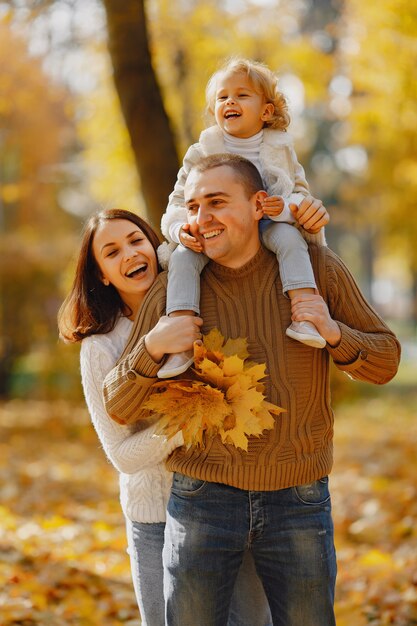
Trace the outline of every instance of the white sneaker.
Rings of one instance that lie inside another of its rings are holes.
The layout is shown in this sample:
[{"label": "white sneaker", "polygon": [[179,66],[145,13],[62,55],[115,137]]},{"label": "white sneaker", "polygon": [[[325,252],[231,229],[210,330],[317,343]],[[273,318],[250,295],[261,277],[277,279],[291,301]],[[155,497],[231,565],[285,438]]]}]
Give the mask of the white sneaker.
[{"label": "white sneaker", "polygon": [[292,322],[286,331],[286,335],[297,341],[316,348],[324,348],[326,344],[326,340],[321,336],[313,324],[307,321],[300,322]]},{"label": "white sneaker", "polygon": [[160,369],[156,375],[160,378],[171,378],[176,376],[186,371],[194,362],[194,352],[192,350],[184,352],[169,355],[164,365]]}]

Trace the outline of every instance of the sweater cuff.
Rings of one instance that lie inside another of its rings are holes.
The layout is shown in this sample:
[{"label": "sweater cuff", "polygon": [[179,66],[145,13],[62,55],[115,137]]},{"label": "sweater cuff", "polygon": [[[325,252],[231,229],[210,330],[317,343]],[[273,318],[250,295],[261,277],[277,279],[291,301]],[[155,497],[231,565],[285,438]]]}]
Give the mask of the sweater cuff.
[{"label": "sweater cuff", "polygon": [[127,377],[132,380],[135,379],[136,383],[138,378],[156,378],[158,372],[161,366],[161,362],[157,363],[154,361],[147,351],[145,344],[145,339],[146,335],[142,336],[137,345],[135,351],[135,357],[131,362],[131,368],[127,373]]},{"label": "sweater cuff", "polygon": [[348,373],[353,371],[362,366],[368,357],[368,353],[359,337],[357,332],[353,330],[341,322],[337,322],[341,331],[341,339],[339,343],[336,347],[327,346],[328,353],[330,354],[337,368]]}]

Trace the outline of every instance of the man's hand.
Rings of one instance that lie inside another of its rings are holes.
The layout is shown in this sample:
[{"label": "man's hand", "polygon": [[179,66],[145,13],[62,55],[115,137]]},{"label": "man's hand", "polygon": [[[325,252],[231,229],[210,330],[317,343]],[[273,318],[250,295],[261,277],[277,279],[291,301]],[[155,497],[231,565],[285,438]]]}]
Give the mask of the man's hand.
[{"label": "man's hand", "polygon": [[198,225],[186,223],[181,226],[179,237],[181,243],[186,247],[192,250],[197,253],[202,253],[203,247],[201,243],[197,237],[198,235]]},{"label": "man's hand", "polygon": [[331,317],[327,306],[322,297],[318,294],[304,294],[297,295],[291,299],[292,321],[308,321],[313,323],[322,337],[325,339],[330,346],[334,347],[340,342],[341,336],[341,332],[339,326]]},{"label": "man's hand", "polygon": [[164,355],[174,353],[186,351],[192,348],[194,341],[201,339],[201,327],[203,323],[202,318],[192,315],[174,317],[162,316],[152,330],[148,332],[145,338],[145,346],[152,359],[156,362],[160,362]]},{"label": "man's hand", "polygon": [[271,217],[275,217],[281,214],[284,208],[284,199],[280,196],[267,196],[262,202],[262,207],[264,215]]},{"label": "man's hand", "polygon": [[294,204],[290,204],[290,208],[296,220],[308,233],[313,234],[318,233],[322,227],[324,227],[329,221],[329,215],[321,200],[313,198],[312,196],[308,196],[302,200],[302,201],[298,207]]}]

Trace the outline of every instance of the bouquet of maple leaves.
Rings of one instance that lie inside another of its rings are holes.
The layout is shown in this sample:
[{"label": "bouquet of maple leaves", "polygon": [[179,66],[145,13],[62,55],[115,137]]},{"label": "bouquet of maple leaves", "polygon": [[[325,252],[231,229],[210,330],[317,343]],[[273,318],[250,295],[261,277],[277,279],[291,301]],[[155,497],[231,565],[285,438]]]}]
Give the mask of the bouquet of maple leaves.
[{"label": "bouquet of maple leaves", "polygon": [[226,340],[216,328],[203,337],[203,341],[194,343],[194,380],[167,380],[153,385],[153,393],[144,405],[144,409],[159,417],[157,434],[163,434],[169,438],[182,430],[185,447],[196,446],[204,447],[205,438],[220,435],[223,443],[231,444],[244,450],[248,449],[248,437],[261,435],[263,431],[274,428],[274,415],[279,415],[283,409],[265,400],[264,384],[259,381],[265,377],[266,365],[248,361],[247,340],[242,338]]}]

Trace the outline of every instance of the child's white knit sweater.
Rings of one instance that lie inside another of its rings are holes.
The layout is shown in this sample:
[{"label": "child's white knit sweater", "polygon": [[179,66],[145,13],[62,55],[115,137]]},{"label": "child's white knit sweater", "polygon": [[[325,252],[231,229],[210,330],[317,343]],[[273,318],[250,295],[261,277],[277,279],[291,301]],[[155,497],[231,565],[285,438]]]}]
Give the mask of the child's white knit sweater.
[{"label": "child's white knit sweater", "polygon": [[[125,517],[133,521],[149,523],[165,521],[166,509],[173,475],[165,469],[165,459],[174,449],[183,444],[182,433],[177,435],[168,441],[163,437],[155,435],[155,425],[136,432],[126,426],[119,425],[108,416],[103,403],[102,388],[104,378],[115,365],[125,346],[132,327],[132,322],[127,318],[121,317],[112,331],[106,334],[87,337],[82,341],[80,355],[81,375],[85,398],[91,418],[103,448],[109,460],[120,473],[120,500]],[[139,421],[136,427],[141,427]]]}]

